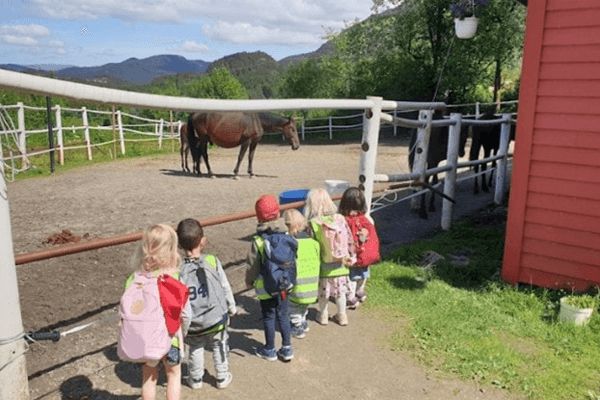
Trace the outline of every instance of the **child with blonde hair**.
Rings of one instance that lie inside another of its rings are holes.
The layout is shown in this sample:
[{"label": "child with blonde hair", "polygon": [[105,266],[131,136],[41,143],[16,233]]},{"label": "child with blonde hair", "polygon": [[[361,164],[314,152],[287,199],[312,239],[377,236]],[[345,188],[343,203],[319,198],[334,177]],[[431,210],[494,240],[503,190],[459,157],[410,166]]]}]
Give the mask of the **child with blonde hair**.
[{"label": "child with blonde hair", "polygon": [[[157,323],[167,325],[166,329],[162,326],[154,327],[146,326],[140,331],[127,330],[124,325],[136,323],[123,320],[119,340],[118,351],[121,358],[132,359],[135,353],[140,354],[141,344],[131,343],[132,338],[127,335],[133,332],[143,334],[147,331],[160,331],[167,335],[164,339],[152,336],[153,340],[161,340],[160,347],[167,341],[164,356],[157,360],[149,361],[141,356],[143,363],[142,400],[154,400],[156,392],[156,385],[158,377],[158,364],[163,362],[167,378],[167,400],[176,400],[180,399],[181,383],[181,354],[179,350],[183,343],[183,333],[189,324],[188,317],[184,310],[187,299],[187,287],[177,280],[170,279],[178,279],[180,260],[177,235],[172,227],[162,224],[157,224],[144,231],[141,242],[133,256],[133,264],[137,271],[129,276],[125,283],[126,292],[121,302],[122,315],[131,308],[132,313],[140,315],[158,302],[162,307],[161,314],[164,310],[164,319]],[[146,302],[137,301],[132,303],[127,309],[123,311],[124,301],[130,287],[144,290],[144,286],[153,288],[154,292],[148,291],[148,297],[158,297],[154,299],[145,298]],[[165,290],[172,290],[169,304],[164,303],[162,290],[166,287],[170,288]],[[158,347],[159,343],[150,342],[150,347]],[[176,332],[173,337],[169,337],[171,329]],[[169,350],[169,341],[172,346]]]},{"label": "child with blonde hair", "polygon": [[[304,211],[305,218],[310,222],[311,235],[321,243],[321,261],[319,288],[317,321],[324,326],[329,320],[328,305],[330,298],[334,299],[337,306],[337,314],[334,315],[333,320],[340,325],[344,326],[348,324],[346,309],[347,301],[346,296],[351,290],[348,265],[354,264],[351,233],[344,217],[337,212],[337,207],[325,189],[311,189],[308,194]],[[338,235],[334,241],[328,241],[326,231],[335,231]],[[333,248],[333,243],[340,248]]]},{"label": "child with blonde hair", "polygon": [[299,339],[304,338],[309,329],[307,318],[306,320],[308,306],[317,302],[318,296],[319,276],[321,259],[320,258],[320,244],[310,236],[308,229],[308,225],[303,215],[296,208],[283,212],[283,218],[290,234],[297,240],[298,244],[296,267],[296,283],[289,294],[290,304],[289,311],[292,336]]}]

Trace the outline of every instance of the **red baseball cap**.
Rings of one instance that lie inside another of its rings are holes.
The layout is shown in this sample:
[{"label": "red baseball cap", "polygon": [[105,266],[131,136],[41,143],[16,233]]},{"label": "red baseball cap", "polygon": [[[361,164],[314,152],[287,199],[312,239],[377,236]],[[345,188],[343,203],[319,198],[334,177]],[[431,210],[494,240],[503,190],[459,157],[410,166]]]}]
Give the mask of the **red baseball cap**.
[{"label": "red baseball cap", "polygon": [[277,200],[273,196],[269,195],[264,195],[259,198],[255,204],[255,210],[257,218],[259,222],[266,222],[274,220],[279,217],[279,206]]}]

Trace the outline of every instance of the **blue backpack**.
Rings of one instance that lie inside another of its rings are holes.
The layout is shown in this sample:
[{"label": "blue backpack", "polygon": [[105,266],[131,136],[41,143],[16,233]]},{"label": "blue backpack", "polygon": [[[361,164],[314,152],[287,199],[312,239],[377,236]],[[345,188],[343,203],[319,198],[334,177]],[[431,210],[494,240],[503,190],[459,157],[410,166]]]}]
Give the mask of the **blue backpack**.
[{"label": "blue backpack", "polygon": [[260,273],[264,280],[265,291],[272,295],[288,291],[296,284],[296,257],[298,245],[296,239],[290,235],[282,232],[275,232],[273,233],[264,233],[259,236],[265,241],[261,252],[262,258]]}]

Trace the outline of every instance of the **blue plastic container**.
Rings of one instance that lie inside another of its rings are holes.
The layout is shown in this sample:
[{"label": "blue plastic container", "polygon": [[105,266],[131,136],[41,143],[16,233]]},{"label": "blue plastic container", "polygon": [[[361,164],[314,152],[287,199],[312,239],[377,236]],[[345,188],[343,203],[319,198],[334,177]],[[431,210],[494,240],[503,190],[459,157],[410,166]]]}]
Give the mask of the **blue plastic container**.
[{"label": "blue plastic container", "polygon": [[[305,201],[308,195],[309,189],[295,189],[293,190],[284,191],[279,194],[279,204],[282,205],[300,201]],[[299,207],[298,209],[302,214],[303,210],[303,207]]]}]

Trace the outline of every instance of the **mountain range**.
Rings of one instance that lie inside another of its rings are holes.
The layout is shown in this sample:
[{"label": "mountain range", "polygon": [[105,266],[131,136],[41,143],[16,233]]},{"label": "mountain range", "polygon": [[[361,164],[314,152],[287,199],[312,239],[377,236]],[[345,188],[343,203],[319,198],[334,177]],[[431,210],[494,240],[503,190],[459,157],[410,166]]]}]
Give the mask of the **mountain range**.
[{"label": "mountain range", "polygon": [[178,74],[200,74],[208,71],[211,66],[225,65],[231,69],[231,65],[244,59],[260,57],[261,62],[271,64],[277,68],[283,68],[294,62],[307,58],[320,55],[330,50],[331,46],[328,41],[314,52],[287,57],[278,62],[273,59],[268,54],[261,52],[248,53],[244,52],[227,56],[213,62],[208,62],[201,60],[190,60],[178,55],[157,55],[142,59],[130,58],[119,63],[110,63],[99,66],[86,67],[68,66],[62,66],[50,64],[44,65],[34,65],[0,64],[1,69],[45,75],[51,75],[63,79],[102,84],[109,81],[115,81],[135,85],[144,85],[149,84],[157,78],[164,76]]}]

